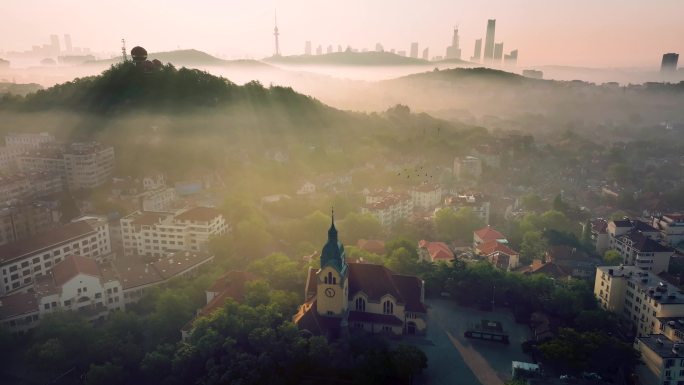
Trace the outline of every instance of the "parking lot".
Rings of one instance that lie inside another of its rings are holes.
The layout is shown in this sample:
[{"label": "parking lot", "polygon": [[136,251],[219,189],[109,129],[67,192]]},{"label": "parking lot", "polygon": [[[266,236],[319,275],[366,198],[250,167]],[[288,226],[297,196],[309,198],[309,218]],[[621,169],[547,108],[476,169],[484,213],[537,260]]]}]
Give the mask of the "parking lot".
[{"label": "parking lot", "polygon": [[[529,338],[531,333],[527,325],[515,323],[512,315],[507,309],[497,308],[493,311],[481,311],[476,309],[458,306],[453,301],[444,299],[434,299],[425,301],[429,305],[428,334],[421,338],[411,338],[406,341],[415,344],[425,351],[428,357],[428,369],[416,379],[416,383],[427,384],[501,385],[510,378],[511,360],[528,361],[529,357],[522,352],[520,344]],[[510,339],[510,345],[493,342],[467,339],[463,335],[468,326],[483,319],[501,322]]]}]

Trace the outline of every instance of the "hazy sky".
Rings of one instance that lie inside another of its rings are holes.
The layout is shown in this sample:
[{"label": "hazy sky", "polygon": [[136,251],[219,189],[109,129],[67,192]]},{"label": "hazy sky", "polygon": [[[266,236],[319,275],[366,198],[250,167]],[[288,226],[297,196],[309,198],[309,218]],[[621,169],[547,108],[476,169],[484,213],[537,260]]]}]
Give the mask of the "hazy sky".
[{"label": "hazy sky", "polygon": [[420,51],[426,46],[430,48],[430,56],[443,55],[451,39],[453,25],[459,25],[463,58],[468,59],[472,54],[475,38],[484,38],[487,18],[497,19],[496,41],[504,41],[504,52],[519,48],[519,65],[555,64],[587,66],[658,66],[663,52],[678,52],[684,56],[684,0],[413,0],[242,0],[4,0],[0,0],[0,51],[28,50],[33,45],[48,43],[50,34],[71,34],[74,46],[85,46],[97,51],[115,52],[119,50],[121,37],[125,37],[130,47],[140,44],[152,52],[184,48],[193,48],[233,58],[248,57],[260,58],[273,53],[273,15],[277,7],[282,54],[302,54],[305,40],[312,40],[313,46],[330,44],[372,49],[378,41],[387,49],[408,50],[412,41],[420,42]]}]

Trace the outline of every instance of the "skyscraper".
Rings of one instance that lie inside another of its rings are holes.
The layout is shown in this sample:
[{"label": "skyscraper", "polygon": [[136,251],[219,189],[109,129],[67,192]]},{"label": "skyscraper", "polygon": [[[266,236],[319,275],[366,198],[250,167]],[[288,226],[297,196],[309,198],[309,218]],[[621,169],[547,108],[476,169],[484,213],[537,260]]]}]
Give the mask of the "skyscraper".
[{"label": "skyscraper", "polygon": [[500,65],[503,57],[503,48],[504,44],[502,41],[501,43],[497,43],[494,45],[494,49],[493,58],[491,63],[495,65]]},{"label": "skyscraper", "polygon": [[493,58],[494,52],[494,45],[496,21],[495,19],[489,19],[487,25],[487,29],[485,41],[484,56],[484,64],[490,64]]},{"label": "skyscraper", "polygon": [[71,37],[69,34],[65,34],[64,37],[65,49],[67,53],[71,53],[72,51],[72,46]]},{"label": "skyscraper", "polygon": [[471,57],[471,61],[476,62],[480,62],[481,58],[482,43],[482,39],[477,39],[475,42],[474,54],[472,58]]},{"label": "skyscraper", "polygon": [[412,42],[411,44],[410,53],[410,57],[412,58],[416,58],[418,57],[418,53],[419,47],[417,42]]},{"label": "skyscraper", "polygon": [[333,49],[332,45],[328,45],[326,51],[327,54],[333,53]]},{"label": "skyscraper", "polygon": [[322,53],[322,47],[320,44],[316,49],[316,55],[321,55]]},{"label": "skyscraper", "polygon": [[447,48],[446,55],[446,59],[456,59],[461,60],[461,52],[459,40],[458,28],[454,28],[452,39],[452,44]]},{"label": "skyscraper", "polygon": [[384,52],[384,48],[381,43],[376,43],[375,47],[375,51],[378,52]]},{"label": "skyscraper", "polygon": [[661,72],[673,72],[677,70],[678,60],[678,56],[680,55],[676,53],[667,53],[663,55],[661,65]]},{"label": "skyscraper", "polygon": [[422,54],[422,59],[425,60],[429,60],[429,48],[426,47],[423,51]]},{"label": "skyscraper", "polygon": [[52,55],[57,57],[60,53],[60,45],[58,35],[52,35],[50,36],[51,42],[50,48],[51,54]]},{"label": "skyscraper", "polygon": [[306,41],[305,44],[305,50],[304,54],[307,55],[311,55],[312,51],[311,45],[311,41]]},{"label": "skyscraper", "polygon": [[509,54],[505,55],[504,56],[504,65],[513,67],[517,65],[518,52],[517,48],[516,50],[512,50]]}]

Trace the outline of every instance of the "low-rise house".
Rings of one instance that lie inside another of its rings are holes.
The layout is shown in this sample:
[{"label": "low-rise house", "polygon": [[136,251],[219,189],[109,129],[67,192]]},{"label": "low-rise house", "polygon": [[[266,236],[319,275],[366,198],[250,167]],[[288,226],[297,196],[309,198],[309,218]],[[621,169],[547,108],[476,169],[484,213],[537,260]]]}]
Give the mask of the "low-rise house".
[{"label": "low-rise house", "polygon": [[473,238],[473,248],[476,249],[479,245],[489,241],[496,241],[500,243],[507,244],[508,242],[507,238],[501,233],[490,226],[487,226],[478,230],[474,231]]},{"label": "low-rise house", "polygon": [[297,195],[307,195],[312,194],[316,192],[316,185],[311,182],[307,181],[308,182],[305,182],[300,186],[296,192]]},{"label": "low-rise house", "polygon": [[442,242],[431,242],[424,240],[420,240],[418,246],[418,253],[419,261],[430,262],[451,262],[455,257],[453,252],[448,245]]},{"label": "low-rise house", "polygon": [[170,187],[164,187],[154,190],[148,190],[142,194],[141,199],[142,210],[145,211],[157,212],[170,210],[178,199],[178,197],[175,189]]},{"label": "low-rise house", "polygon": [[610,246],[608,230],[608,221],[602,218],[598,218],[590,221],[591,230],[591,238],[596,254],[602,255],[608,250]]},{"label": "low-rise house", "polygon": [[478,245],[475,249],[475,253],[485,259],[498,268],[509,271],[513,270],[519,267],[520,264],[519,259],[519,253],[497,239],[491,239]]},{"label": "low-rise house", "polygon": [[596,268],[601,262],[601,260],[596,258],[592,258],[582,251],[570,246],[564,245],[556,245],[551,247],[545,252],[545,263],[555,263],[569,273],[574,278],[593,279],[595,276]]}]

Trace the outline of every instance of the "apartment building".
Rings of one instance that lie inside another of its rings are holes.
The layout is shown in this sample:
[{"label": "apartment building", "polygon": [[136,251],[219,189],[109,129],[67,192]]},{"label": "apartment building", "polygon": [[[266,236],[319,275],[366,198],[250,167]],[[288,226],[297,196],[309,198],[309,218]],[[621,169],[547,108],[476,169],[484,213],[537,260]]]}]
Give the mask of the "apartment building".
[{"label": "apartment building", "polygon": [[640,352],[641,360],[645,366],[645,370],[639,372],[639,376],[640,383],[648,384],[669,385],[677,385],[684,384],[684,346],[681,342],[673,340],[661,334],[655,334],[646,336],[637,337],[635,343],[635,348]]},{"label": "apartment building", "polygon": [[124,251],[125,256],[138,255],[161,256],[168,252],[179,251],[198,251],[206,249],[210,237],[226,234],[232,230],[222,214],[217,209],[204,207],[195,207],[188,209],[180,210],[176,212],[159,212],[137,211],[128,215],[121,219],[121,227]]},{"label": "apartment building", "polygon": [[597,218],[590,221],[590,225],[591,239],[594,246],[594,250],[600,255],[602,255],[610,248],[608,229],[608,221],[602,218]]},{"label": "apartment building", "polygon": [[157,212],[172,210],[173,205],[178,199],[178,197],[175,189],[171,187],[163,187],[158,189],[144,192],[141,196],[142,211],[148,211]]},{"label": "apartment building", "polygon": [[0,246],[9,243],[36,236],[47,231],[52,228],[57,226],[54,220],[53,210],[41,203],[31,203],[26,204],[0,205]]},{"label": "apartment building", "polygon": [[479,158],[472,156],[468,156],[464,157],[459,157],[455,158],[454,162],[453,171],[454,176],[460,181],[466,179],[477,179],[481,176],[482,172],[482,162]]},{"label": "apartment building", "polygon": [[200,266],[212,262],[214,257],[207,254],[187,252],[181,255],[171,254],[150,263],[146,263],[138,259],[121,259],[99,263],[93,259],[77,255],[69,255],[49,269],[47,273],[37,277],[32,291],[13,293],[0,298],[0,325],[12,333],[22,333],[34,328],[48,314],[61,311],[77,311],[88,320],[93,321],[104,319],[113,311],[125,310],[126,306],[138,301],[147,289],[167,282],[171,279],[195,274]]},{"label": "apartment building", "polygon": [[29,199],[59,193],[63,190],[63,183],[60,175],[55,173],[41,172],[32,172],[28,173],[16,173],[0,176],[0,202],[5,202]]},{"label": "apartment building", "polygon": [[424,183],[408,191],[413,203],[414,208],[419,208],[427,210],[434,208],[442,203],[443,189],[437,184],[432,184]]},{"label": "apartment building", "polygon": [[0,170],[10,170],[16,168],[18,159],[25,149],[18,147],[0,147]]},{"label": "apartment building", "polygon": [[53,135],[46,132],[40,133],[10,133],[5,136],[5,144],[7,147],[24,149],[24,150],[31,149],[36,149],[42,146],[42,145],[55,142],[55,138]]},{"label": "apartment building", "polygon": [[467,193],[460,193],[448,196],[444,202],[446,207],[450,207],[456,210],[463,208],[467,208],[471,210],[475,216],[477,216],[485,225],[489,225],[490,215],[490,209],[491,205],[482,193],[475,193],[469,192]]},{"label": "apartment building", "polygon": [[109,256],[111,252],[111,246],[107,221],[103,218],[91,216],[93,217],[84,217],[67,224],[56,227],[47,232],[18,241],[0,246],[0,296],[12,292],[23,291],[32,288],[36,278],[45,274],[50,268],[64,259],[68,255],[77,254],[82,256],[101,260]]},{"label": "apartment building", "polygon": [[618,251],[623,259],[623,264],[636,266],[644,270],[652,271],[656,273],[667,271],[670,259],[674,253],[674,249],[659,242],[660,232],[649,224],[639,220],[626,219],[611,221],[608,223],[607,232],[609,236],[609,245],[610,249]]},{"label": "apartment building", "polygon": [[366,203],[362,208],[362,213],[369,213],[377,218],[383,227],[390,227],[400,220],[409,218],[413,213],[414,206],[411,197],[407,194],[388,193],[380,196],[376,195],[370,195],[366,197]]},{"label": "apartment building", "polygon": [[74,143],[61,147],[57,146],[43,147],[29,151],[22,155],[19,160],[19,168],[23,171],[35,171],[50,172],[59,174],[71,190],[94,188],[104,184],[111,178],[114,166],[114,151],[113,147],[94,142]]},{"label": "apartment building", "polygon": [[676,214],[672,213],[652,217],[652,226],[659,231],[662,240],[669,245],[676,247],[684,241],[684,214]]},{"label": "apartment building", "polygon": [[645,271],[635,266],[599,266],[596,270],[594,293],[603,309],[617,314],[632,323],[638,336],[645,336],[661,331],[664,327],[665,319],[673,317],[684,317],[684,297],[677,286],[669,283],[650,271]]}]

